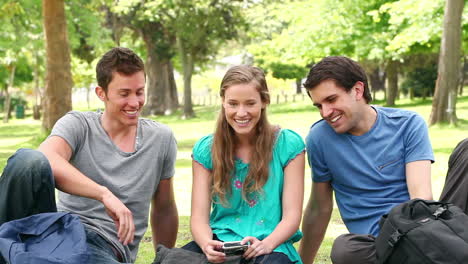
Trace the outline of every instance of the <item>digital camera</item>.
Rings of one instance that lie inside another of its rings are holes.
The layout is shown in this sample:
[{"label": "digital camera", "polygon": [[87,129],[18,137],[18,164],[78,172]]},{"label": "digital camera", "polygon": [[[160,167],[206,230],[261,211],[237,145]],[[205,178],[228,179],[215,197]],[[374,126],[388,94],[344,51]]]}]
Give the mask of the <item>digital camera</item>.
[{"label": "digital camera", "polygon": [[241,242],[242,241],[234,241],[232,242],[224,242],[223,247],[222,245],[221,251],[225,253],[226,256],[243,255],[246,250],[248,249],[249,245],[248,243],[242,245]]}]

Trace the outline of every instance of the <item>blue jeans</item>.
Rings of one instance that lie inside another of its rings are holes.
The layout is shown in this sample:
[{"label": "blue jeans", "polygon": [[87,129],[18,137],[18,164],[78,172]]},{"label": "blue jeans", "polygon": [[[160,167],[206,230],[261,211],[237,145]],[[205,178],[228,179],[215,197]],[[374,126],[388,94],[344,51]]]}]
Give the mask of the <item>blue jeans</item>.
[{"label": "blue jeans", "polygon": [[[5,222],[22,218],[39,213],[53,212],[57,211],[55,199],[55,186],[54,179],[48,159],[39,151],[28,149],[19,149],[15,154],[10,157],[0,179],[0,225]],[[89,264],[113,264],[120,263],[111,245],[99,235],[92,231],[86,229],[87,242],[91,255]],[[5,263],[0,254],[0,264]]]},{"label": "blue jeans", "polygon": [[[255,258],[254,262],[249,261],[245,261],[245,263],[260,264],[286,264],[293,263],[285,254],[278,252],[272,252],[272,253],[265,255],[260,256]],[[200,247],[198,245],[195,241],[193,241],[181,247],[184,249],[199,253],[204,254]],[[218,240],[215,234],[213,239]]]},{"label": "blue jeans", "polygon": [[119,262],[118,258],[115,253],[112,246],[103,238],[95,232],[86,228],[85,228],[87,239],[87,243],[89,248],[90,254],[90,259],[89,264],[119,264],[123,262]]},{"label": "blue jeans", "polygon": [[53,175],[48,160],[41,152],[29,149],[19,149],[15,154],[10,157],[0,179],[0,225],[5,222],[22,218],[35,214],[57,211],[55,200],[55,187]]}]

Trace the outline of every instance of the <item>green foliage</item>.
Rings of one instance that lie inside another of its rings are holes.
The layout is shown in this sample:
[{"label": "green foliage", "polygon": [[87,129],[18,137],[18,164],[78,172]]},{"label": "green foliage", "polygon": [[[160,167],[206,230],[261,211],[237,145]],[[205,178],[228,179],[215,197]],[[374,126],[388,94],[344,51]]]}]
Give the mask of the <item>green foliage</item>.
[{"label": "green foliage", "polygon": [[[259,66],[276,77],[284,79],[299,79],[305,77],[307,65],[313,61],[313,57],[321,57],[316,53],[324,51],[309,46],[315,46],[314,34],[309,34],[310,32],[320,28],[320,24],[323,20],[320,16],[320,10],[322,10],[324,1],[272,1],[272,3],[258,5],[250,10],[248,18],[251,24],[250,28],[252,31],[249,35],[251,43],[248,47],[248,51],[253,55],[255,64]],[[314,52],[309,53],[308,47]],[[309,12],[314,9],[317,12]],[[283,12],[283,10],[288,10],[288,12]]]},{"label": "green foliage", "polygon": [[[33,70],[27,58],[22,54],[16,58],[15,65],[16,66],[15,70],[14,81],[13,85],[17,87],[24,83],[31,82],[33,79]],[[0,90],[6,88],[8,81],[10,75],[11,65],[5,64],[0,64],[0,85],[1,83]],[[0,51],[0,57],[5,54]]]},{"label": "green foliage", "polygon": [[269,68],[271,69],[273,78],[283,79],[287,80],[288,79],[302,79],[307,74],[308,70],[306,67],[292,64],[272,63]]},{"label": "green foliage", "polygon": [[393,57],[398,57],[404,54],[411,53],[432,52],[439,48],[442,28],[443,12],[444,0],[429,1],[419,0],[401,0],[399,1],[387,3],[381,6],[377,12],[382,16],[386,15],[390,17],[388,31],[392,36],[385,48],[386,51],[393,55]]},{"label": "green foliage", "polygon": [[[11,110],[16,109],[16,107],[17,105],[21,105],[27,107],[27,102],[23,97],[17,96],[11,96],[10,107]],[[0,96],[0,111],[3,112],[4,110],[5,102],[5,98],[4,96]]]},{"label": "green foliage", "polygon": [[152,51],[161,59],[170,59],[174,56],[176,51],[174,46],[175,42],[175,32],[167,27],[174,18],[176,20],[173,0],[147,0],[143,1],[127,0],[123,0],[116,3],[112,1],[106,1],[109,11],[107,15],[118,22],[112,24],[115,27],[127,27],[131,29],[137,34],[142,36],[147,46],[150,44]]},{"label": "green foliage", "polygon": [[2,29],[0,32],[0,83],[3,84],[1,88],[5,88],[8,82],[11,70],[15,68],[14,82],[13,85],[18,86],[23,83],[32,81],[32,77],[33,67],[41,67],[38,65],[33,66],[35,59],[33,54],[42,54],[41,49],[43,48],[41,10],[37,8],[40,4],[40,0],[34,0],[12,1],[0,0],[0,22],[2,25]]},{"label": "green foliage", "polygon": [[406,96],[412,88],[414,97],[425,97],[430,96],[434,94],[435,87],[435,83],[437,78],[437,68],[435,64],[431,65],[424,67],[420,67],[416,68],[408,73],[407,74],[405,79],[402,83],[400,87],[401,90]]},{"label": "green foliage", "polygon": [[[125,24],[137,31],[143,31],[149,28],[153,29],[149,36],[158,56],[172,58],[178,53],[178,55],[190,56],[197,66],[202,68],[208,63],[212,63],[216,54],[223,43],[238,36],[238,31],[245,28],[242,11],[242,1],[216,0],[218,1],[200,0],[191,1],[179,0],[136,1],[130,0],[120,1],[110,9],[121,18]],[[176,61],[175,66],[181,71],[182,65]],[[180,48],[176,48],[176,40],[178,43]]]},{"label": "green foliage", "polygon": [[[247,48],[254,56],[256,64],[273,71],[275,65],[291,65],[295,67],[305,67],[328,55],[343,55],[354,58],[360,61],[373,61],[379,65],[384,65],[389,59],[404,62],[407,57],[416,54],[431,54],[437,52],[440,46],[444,0],[431,1],[423,0],[373,0],[365,1],[343,0],[325,0],[313,1],[299,0],[279,2],[252,11],[252,28],[255,33],[250,34],[254,42]],[[463,17],[463,33],[468,32],[468,8],[464,8]],[[468,49],[468,34],[463,34],[463,41],[464,50]],[[277,10],[289,10],[281,13]]]},{"label": "green foliage", "polygon": [[223,43],[229,40],[236,39],[239,35],[239,31],[247,29],[242,10],[242,2],[238,1],[223,0],[213,1],[204,0],[190,1],[178,0],[180,1],[173,1],[176,19],[170,21],[169,27],[176,33],[178,43],[181,48],[180,52],[191,57],[198,67],[202,67],[207,63],[212,63],[214,58]]},{"label": "green foliage", "polygon": [[75,89],[76,88],[89,87],[92,83],[96,81],[95,78],[95,64],[97,63],[97,59],[93,59],[93,63],[89,63],[75,56],[72,56],[71,64],[72,74]]},{"label": "green foliage", "polygon": [[93,0],[82,0],[80,1],[65,1],[66,7],[67,23],[70,47],[74,56],[90,64],[105,51],[114,45],[111,36],[110,30],[103,26],[104,22],[105,22],[103,13],[98,10],[100,6],[98,2]]}]

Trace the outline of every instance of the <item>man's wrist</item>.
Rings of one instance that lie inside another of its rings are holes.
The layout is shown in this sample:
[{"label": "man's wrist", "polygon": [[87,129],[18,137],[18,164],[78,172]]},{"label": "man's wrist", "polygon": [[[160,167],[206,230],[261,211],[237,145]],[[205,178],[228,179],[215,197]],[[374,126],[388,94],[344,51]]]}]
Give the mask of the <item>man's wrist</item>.
[{"label": "man's wrist", "polygon": [[104,186],[100,185],[99,186],[98,190],[99,189],[97,197],[97,201],[98,200],[101,202],[103,202],[105,198],[112,194],[108,188]]}]

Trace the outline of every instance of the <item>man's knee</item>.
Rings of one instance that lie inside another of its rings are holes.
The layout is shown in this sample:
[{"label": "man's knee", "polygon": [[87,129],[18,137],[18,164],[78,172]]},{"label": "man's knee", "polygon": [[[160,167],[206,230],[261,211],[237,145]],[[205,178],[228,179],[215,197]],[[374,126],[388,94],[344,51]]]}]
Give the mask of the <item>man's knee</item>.
[{"label": "man's knee", "polygon": [[351,264],[355,263],[358,264],[375,263],[375,243],[374,245],[375,237],[368,235],[344,234],[336,238],[333,244],[331,255],[331,259],[334,264],[343,264],[341,263]]},{"label": "man's knee", "polygon": [[348,249],[347,250],[347,245],[349,242],[348,236],[346,236],[350,234],[344,234],[336,238],[333,244],[331,254],[331,259],[334,264],[345,263],[350,259],[349,257],[350,253]]},{"label": "man's knee", "polygon": [[8,177],[9,181],[21,183],[24,183],[24,181],[31,181],[31,183],[36,184],[53,181],[52,174],[49,162],[45,155],[37,150],[27,149],[19,149],[15,154],[10,157],[6,166],[2,177]]},{"label": "man's knee", "polygon": [[24,148],[16,151],[16,152],[11,158],[10,156],[9,162],[19,162],[25,167],[39,168],[48,167],[49,163],[45,155],[41,152],[36,150],[30,149],[24,149]]}]

